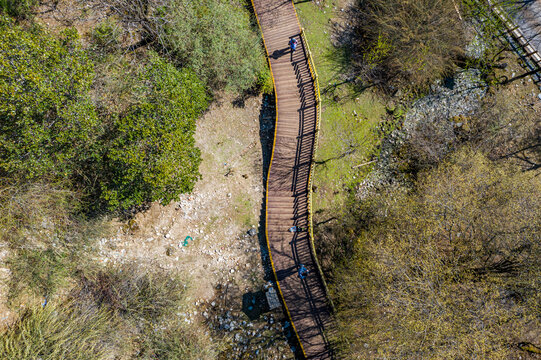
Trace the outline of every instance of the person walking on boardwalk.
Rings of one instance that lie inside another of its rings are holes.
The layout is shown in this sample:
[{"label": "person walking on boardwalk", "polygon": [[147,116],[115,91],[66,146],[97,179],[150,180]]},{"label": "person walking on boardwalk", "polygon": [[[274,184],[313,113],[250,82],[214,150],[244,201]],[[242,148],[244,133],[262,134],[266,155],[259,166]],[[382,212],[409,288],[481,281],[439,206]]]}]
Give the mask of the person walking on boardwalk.
[{"label": "person walking on boardwalk", "polygon": [[293,226],[289,228],[288,231],[293,233],[298,232],[306,231],[305,230],[305,228],[298,226]]},{"label": "person walking on boardwalk", "polygon": [[309,270],[302,264],[300,264],[300,267],[298,271],[298,275],[300,279],[304,280],[309,273]]},{"label": "person walking on boardwalk", "polygon": [[295,52],[298,43],[296,39],[295,38],[291,38],[289,42],[289,45],[293,53],[294,50]]}]

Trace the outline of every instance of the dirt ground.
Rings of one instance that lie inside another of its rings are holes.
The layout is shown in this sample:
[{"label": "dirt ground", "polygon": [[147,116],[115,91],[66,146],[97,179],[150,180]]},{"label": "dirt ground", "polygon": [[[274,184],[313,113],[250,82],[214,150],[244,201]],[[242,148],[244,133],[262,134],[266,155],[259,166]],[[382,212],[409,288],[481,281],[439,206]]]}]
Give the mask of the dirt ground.
[{"label": "dirt ground", "polygon": [[[214,103],[204,117],[198,121],[196,133],[197,146],[202,150],[201,178],[192,193],[183,195],[166,207],[154,203],[149,210],[138,214],[130,222],[116,222],[117,236],[101,240],[99,245],[100,263],[136,262],[148,266],[157,266],[184,274],[189,284],[189,300],[194,306],[182,313],[187,322],[208,326],[214,335],[222,339],[229,339],[230,344],[223,354],[233,358],[249,358],[260,356],[266,359],[292,358],[287,341],[288,327],[280,308],[269,313],[262,290],[269,276],[264,267],[268,259],[263,231],[259,227],[264,199],[264,167],[272,140],[274,119],[272,99],[260,96],[238,101],[228,97]],[[256,313],[247,311],[247,302],[255,301]]]},{"label": "dirt ground", "polygon": [[220,105],[213,105],[210,110],[197,124],[196,139],[197,145],[202,151],[201,179],[196,185],[193,193],[182,195],[180,199],[167,206],[153,204],[149,210],[139,214],[127,224],[117,223],[118,233],[113,239],[102,239],[102,261],[115,263],[130,260],[152,262],[165,269],[174,269],[191,275],[192,281],[197,284],[197,292],[192,296],[203,299],[211,299],[214,293],[213,284],[223,277],[225,271],[228,279],[238,279],[248,269],[252,277],[259,276],[261,271],[251,260],[260,262],[258,258],[252,259],[251,252],[260,252],[256,236],[247,249],[240,249],[249,244],[240,241],[250,228],[257,229],[263,196],[261,145],[259,139],[259,110],[261,106],[261,98],[251,98],[244,108],[233,108],[230,101],[225,101]]},{"label": "dirt ground", "polygon": [[[262,222],[265,180],[274,133],[274,99],[263,95],[236,99],[224,94],[220,99],[214,101],[208,111],[197,123],[196,142],[202,153],[201,177],[191,194],[181,195],[179,199],[166,206],[155,203],[146,211],[138,213],[133,220],[125,221],[113,221],[113,236],[101,239],[98,245],[98,261],[104,264],[117,264],[131,262],[147,267],[156,266],[182,274],[188,285],[188,302],[193,305],[178,313],[185,321],[226,345],[219,358],[246,359],[254,358],[271,359],[293,359],[292,345],[287,341],[292,335],[290,326],[280,308],[269,312],[263,289],[272,277],[270,272],[264,230],[258,228]],[[105,15],[90,2],[84,3],[79,0],[64,0],[55,5],[53,1],[42,6],[37,20],[54,33],[72,25],[78,30],[84,43],[93,27]],[[3,307],[6,293],[0,287],[0,323],[9,323],[11,311]],[[8,269],[0,266],[0,279],[7,283]],[[3,251],[0,243],[0,265],[7,253]]]}]

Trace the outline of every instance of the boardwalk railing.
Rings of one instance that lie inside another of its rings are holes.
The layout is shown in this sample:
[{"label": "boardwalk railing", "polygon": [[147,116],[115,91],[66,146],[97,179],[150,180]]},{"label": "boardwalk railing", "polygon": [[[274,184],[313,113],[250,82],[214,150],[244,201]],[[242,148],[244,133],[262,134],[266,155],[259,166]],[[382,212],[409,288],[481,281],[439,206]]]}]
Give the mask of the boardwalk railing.
[{"label": "boardwalk railing", "polygon": [[[280,298],[292,327],[296,339],[300,347],[301,352],[306,358],[306,353],[292,317],[278,280],[276,268],[272,257],[272,253],[268,234],[267,230],[265,235],[266,239],[266,242],[269,258],[273,273],[275,277],[278,291]],[[276,82],[272,68],[270,59],[268,55],[269,51],[265,39],[264,34],[262,34],[263,43],[267,56],[267,61],[273,82],[274,92],[276,96]],[[256,20],[260,29],[263,30],[261,26],[254,2],[254,0],[251,0],[253,10],[256,15]],[[265,203],[268,204],[269,182],[270,175],[268,176],[266,186]],[[276,140],[276,131],[274,136],[271,159],[274,157],[274,153]],[[265,220],[265,226],[268,230],[268,209],[266,209]],[[278,121],[277,100],[276,103],[276,116],[275,123]]]},{"label": "boardwalk railing", "polygon": [[[294,333],[299,343],[298,355],[308,359],[319,360],[333,359],[334,355],[326,330],[332,328],[332,307],[328,299],[328,293],[315,252],[312,217],[312,175],[314,168],[314,152],[317,145],[317,136],[320,125],[321,107],[318,79],[311,53],[297,17],[293,2],[289,0],[252,0],[257,20],[260,26],[274,84],[276,103],[276,125],[267,181],[265,226],[269,258],[276,281],[277,288]],[[287,45],[292,39],[298,40],[301,51],[294,51]],[[313,275],[303,276],[301,270],[305,266]],[[296,232],[294,226],[302,228]]]},{"label": "boardwalk railing", "polygon": [[311,162],[307,188],[308,198],[308,229],[310,240],[310,244],[312,255],[322,281],[327,298],[327,300],[333,312],[335,312],[334,304],[330,296],[327,284],[320,264],[315,249],[314,235],[313,228],[313,220],[312,181],[315,168],[315,153],[317,149],[319,135],[321,116],[321,98],[318,77],[308,42],[305,35],[304,28],[302,27],[300,36],[304,45],[303,47],[308,63],[316,94],[316,125],[314,145]]},{"label": "boardwalk railing", "polygon": [[[471,0],[470,6],[474,5],[478,6],[477,15],[478,20],[484,28],[484,31],[490,33],[490,30],[487,31],[487,21],[490,25],[488,27],[494,26],[505,29],[500,34],[503,39],[511,46],[513,50],[521,59],[528,70],[533,73],[532,77],[535,83],[541,88],[541,56],[537,50],[532,46],[522,31],[509,16],[499,3],[495,3],[491,0]],[[481,13],[486,8],[489,12],[484,14]],[[486,36],[486,33],[481,35]]]}]

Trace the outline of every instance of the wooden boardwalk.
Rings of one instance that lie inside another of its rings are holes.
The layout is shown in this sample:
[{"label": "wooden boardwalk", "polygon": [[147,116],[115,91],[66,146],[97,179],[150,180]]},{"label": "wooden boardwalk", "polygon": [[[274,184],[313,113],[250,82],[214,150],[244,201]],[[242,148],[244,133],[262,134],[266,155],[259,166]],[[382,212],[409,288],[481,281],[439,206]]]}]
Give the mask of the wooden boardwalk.
[{"label": "wooden boardwalk", "polygon": [[[316,138],[318,109],[316,89],[309,65],[306,47],[300,36],[301,30],[292,1],[288,0],[252,0],[255,12],[262,31],[275,85],[277,119],[273,151],[267,182],[266,205],[266,231],[270,254],[279,289],[287,312],[293,324],[293,328],[301,346],[301,352],[307,359],[332,359],[331,349],[325,335],[325,329],[330,326],[330,310],[324,289],[324,284],[319,274],[316,262],[312,255],[308,231],[292,233],[287,230],[294,225],[307,229],[309,220],[308,214],[309,194],[308,190],[312,159]],[[310,273],[304,280],[299,279],[298,272],[300,264],[304,264]],[[290,51],[288,43],[294,36],[299,44],[295,52]]]}]

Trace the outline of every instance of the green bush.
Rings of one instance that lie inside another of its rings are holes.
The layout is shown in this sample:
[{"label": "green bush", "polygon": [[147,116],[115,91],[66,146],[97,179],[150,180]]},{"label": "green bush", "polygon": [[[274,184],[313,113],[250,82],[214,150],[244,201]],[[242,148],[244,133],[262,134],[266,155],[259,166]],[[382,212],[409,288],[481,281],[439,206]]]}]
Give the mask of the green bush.
[{"label": "green bush", "polygon": [[14,24],[10,19],[2,17],[0,23],[0,169],[8,174],[29,179],[42,177],[67,178],[75,172],[78,163],[90,160],[95,154],[92,147],[101,131],[97,115],[89,97],[89,91],[94,77],[93,66],[79,44],[77,33],[71,30],[63,32],[58,40],[40,31],[29,32]]},{"label": "green bush", "polygon": [[150,201],[160,200],[165,205],[183,192],[190,192],[199,177],[200,150],[196,148],[194,139],[195,121],[206,108],[208,103],[204,86],[193,72],[187,69],[178,70],[155,54],[151,54],[149,62],[140,75],[139,87],[132,90],[140,93],[143,99],[140,103],[132,106],[124,113],[115,117],[111,131],[112,136],[103,144],[106,151],[104,155],[105,169],[99,183],[102,199],[106,201],[109,207],[125,209]]},{"label": "green bush", "polygon": [[119,45],[120,41],[121,29],[119,24],[115,21],[109,18],[104,21],[100,23],[93,29],[92,34],[92,39],[95,44],[99,47],[106,49],[113,49]]},{"label": "green bush", "polygon": [[266,68],[265,69],[261,71],[258,73],[257,86],[260,91],[264,94],[272,94],[274,91],[274,84],[272,76],[270,69]]},{"label": "green bush", "polygon": [[165,14],[163,22],[157,24],[159,37],[163,46],[172,52],[173,58],[182,65],[192,69],[214,89],[225,88],[232,91],[241,91],[250,88],[256,84],[258,74],[262,72],[265,66],[265,62],[259,38],[250,21],[250,13],[244,8],[244,2],[239,1],[207,0],[171,0],[170,5],[161,11]]},{"label": "green bush", "polygon": [[[204,85],[192,71],[187,69],[179,70],[152,52],[137,70],[123,76],[130,78],[133,103],[119,113],[101,112],[99,117],[91,97],[91,89],[95,77],[93,65],[81,47],[75,30],[65,31],[58,40],[40,30],[26,31],[5,17],[0,22],[0,157],[0,170],[11,177],[22,179],[48,178],[54,181],[67,179],[74,188],[84,190],[86,200],[92,208],[125,209],[158,199],[165,205],[180,193],[191,191],[199,176],[200,153],[194,142],[195,121],[206,108],[208,101]],[[110,36],[111,27],[102,28],[100,35]]]},{"label": "green bush", "polygon": [[0,9],[8,14],[8,15],[21,18],[27,18],[31,16],[31,9],[39,4],[39,0],[0,0]]}]

